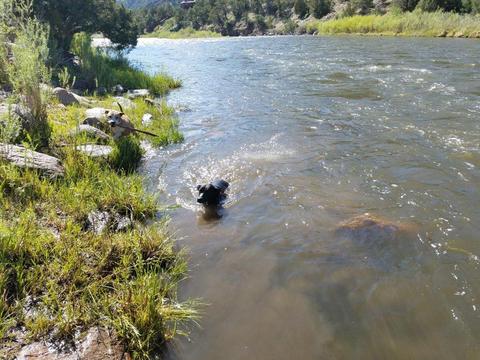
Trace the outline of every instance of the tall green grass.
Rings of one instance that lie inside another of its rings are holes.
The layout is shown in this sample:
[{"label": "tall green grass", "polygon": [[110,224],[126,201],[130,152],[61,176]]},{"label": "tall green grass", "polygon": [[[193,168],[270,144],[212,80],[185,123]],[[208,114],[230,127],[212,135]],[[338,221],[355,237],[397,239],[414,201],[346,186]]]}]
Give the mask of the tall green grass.
[{"label": "tall green grass", "polygon": [[42,85],[50,82],[50,71],[46,64],[49,56],[48,40],[49,36],[49,27],[34,18],[32,8],[32,0],[0,0],[0,67],[0,79],[12,87],[16,102],[25,106],[31,115],[29,120],[23,119],[22,124],[26,134],[32,144],[40,146],[48,146],[50,131],[47,120],[47,106],[48,96]]},{"label": "tall green grass", "polygon": [[473,15],[452,13],[436,12],[430,13],[417,11],[397,14],[398,13],[391,13],[384,15],[376,15],[356,16],[348,17],[326,21],[316,21],[310,22],[307,26],[308,33],[329,34],[373,34],[435,37],[440,36],[480,38],[480,15]]},{"label": "tall green grass", "polygon": [[91,37],[84,33],[76,34],[72,43],[72,52],[80,58],[80,69],[76,77],[90,82],[95,81],[97,85],[109,89],[118,84],[129,89],[148,89],[154,95],[165,95],[169,90],[181,87],[181,82],[165,74],[159,73],[152,75],[146,73],[132,64],[129,60],[119,54],[109,55],[105,49],[99,48],[95,48],[91,46]]},{"label": "tall green grass", "polygon": [[[0,340],[3,349],[8,348],[10,329],[24,328],[27,341],[40,339],[67,344],[74,341],[76,334],[93,326],[102,326],[112,330],[135,359],[148,359],[154,357],[182,328],[181,324],[198,317],[194,304],[178,302],[176,293],[177,285],[186,275],[186,262],[183,254],[176,251],[164,221],[150,227],[145,221],[157,215],[156,199],[144,192],[142,177],[134,174],[128,175],[109,167],[108,161],[95,160],[74,151],[72,147],[63,147],[55,151],[65,166],[65,176],[54,181],[44,178],[34,171],[19,169],[0,161]],[[133,229],[117,232],[109,226],[101,235],[91,231],[86,226],[88,214],[92,211],[103,211],[128,217],[135,223]]]}]

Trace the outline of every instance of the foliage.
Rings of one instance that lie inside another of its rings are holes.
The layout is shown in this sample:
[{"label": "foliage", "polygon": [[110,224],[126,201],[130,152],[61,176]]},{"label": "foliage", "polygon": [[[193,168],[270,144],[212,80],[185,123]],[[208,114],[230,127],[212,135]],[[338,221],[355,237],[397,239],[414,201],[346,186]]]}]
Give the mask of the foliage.
[{"label": "foliage", "polygon": [[[135,176],[120,176],[93,160],[67,150],[63,156],[66,169],[66,178],[54,182],[41,178],[34,172],[21,170],[5,164],[0,164],[1,211],[0,216],[0,324],[0,335],[4,342],[8,329],[20,326],[24,327],[30,339],[41,339],[68,343],[73,340],[77,331],[98,325],[113,329],[135,358],[148,358],[176,334],[177,325],[196,316],[195,310],[188,304],[179,303],[176,297],[176,284],[185,277],[186,266],[184,257],[175,252],[164,222],[150,228],[141,224],[143,219],[153,216],[156,211],[155,201],[144,193],[141,177]],[[131,230],[115,233],[109,228],[99,234],[86,230],[84,224],[87,214],[95,209],[118,213],[137,221],[137,225]]]},{"label": "foliage", "polygon": [[396,34],[412,36],[451,36],[474,37],[480,37],[480,17],[471,15],[463,15],[452,13],[447,13],[439,12],[431,13],[415,11],[411,13],[379,15],[356,16],[343,18],[324,22],[313,22],[307,25],[307,32],[312,32],[316,31],[321,34],[350,34],[354,33],[395,35]]},{"label": "foliage", "polygon": [[319,19],[326,15],[330,12],[331,8],[331,5],[329,0],[309,0],[309,4],[310,12],[313,16]]},{"label": "foliage", "polygon": [[113,0],[34,0],[34,10],[36,15],[41,19],[50,25],[52,38],[60,49],[64,51],[68,51],[72,40],[75,34],[81,32],[93,33],[98,32],[102,33],[116,44],[117,49],[127,49],[137,44],[138,30],[131,11],[118,4]]},{"label": "foliage", "polygon": [[220,37],[221,35],[216,32],[205,30],[196,30],[190,27],[183,28],[178,31],[172,31],[171,27],[165,26],[159,26],[152,32],[145,36],[148,37],[160,38],[175,39],[198,38],[203,38]]},{"label": "foliage", "polygon": [[301,18],[304,18],[308,13],[308,7],[305,1],[306,0],[295,0],[294,6],[294,10],[297,15]]},{"label": "foliage", "polygon": [[84,33],[79,33],[73,38],[71,51],[80,58],[80,67],[77,71],[76,77],[86,80],[88,82],[93,82],[108,89],[118,84],[120,84],[128,89],[138,89],[140,88],[149,89],[153,95],[164,95],[171,89],[178,88],[181,84],[179,81],[160,73],[152,75],[147,74],[140,69],[134,66],[124,57],[119,53],[109,55],[105,49],[91,47],[91,37]]},{"label": "foliage", "polygon": [[[177,285],[186,275],[187,269],[184,254],[174,250],[174,243],[167,230],[167,223],[162,221],[147,225],[158,213],[156,199],[144,191],[142,177],[133,173],[142,153],[139,142],[143,137],[129,137],[112,144],[115,150],[108,159],[93,159],[74,150],[75,146],[87,141],[86,137],[72,137],[70,130],[83,120],[85,109],[78,106],[60,107],[50,104],[48,117],[52,127],[51,152],[62,160],[66,175],[56,180],[50,180],[33,171],[19,169],[0,161],[0,341],[5,345],[10,330],[21,327],[25,329],[27,340],[43,340],[57,343],[70,344],[79,332],[94,326],[102,326],[114,331],[134,358],[148,359],[156,356],[166,343],[182,330],[182,325],[198,317],[194,303],[179,303],[176,293]],[[139,99],[134,101],[135,107],[125,110],[136,128],[145,128],[159,135],[163,145],[182,139],[173,118],[174,111],[163,102],[153,106]],[[106,212],[113,217],[102,232],[97,234],[89,228],[87,218],[92,211]],[[133,221],[133,227],[117,232],[115,216],[123,216]],[[146,112],[153,114],[152,124],[147,127],[141,126],[141,114]],[[115,98],[98,99],[98,106],[113,107]]]},{"label": "foliage", "polygon": [[402,11],[413,11],[417,5],[418,4],[418,0],[393,0],[392,3],[393,7],[396,8],[400,9]]},{"label": "foliage", "polygon": [[140,162],[143,155],[143,151],[140,145],[139,140],[135,138],[130,136],[131,137],[122,138],[115,142],[115,145],[113,151],[109,157],[109,161],[114,169],[121,172],[126,173],[130,173],[134,172],[137,168]]},{"label": "foliage", "polygon": [[461,0],[420,0],[417,6],[418,9],[423,11],[430,12],[434,12],[440,10],[458,12],[462,9],[462,4]]},{"label": "foliage", "polygon": [[47,120],[46,108],[47,104],[47,95],[42,86],[50,82],[50,71],[46,65],[49,54],[48,43],[49,31],[48,27],[41,23],[32,14],[32,0],[15,1],[11,0],[1,0],[0,7],[4,10],[0,19],[1,25],[0,30],[9,31],[0,37],[12,39],[12,43],[2,43],[4,73],[19,102],[25,105],[33,119],[23,122],[23,126],[34,144],[41,146],[47,146],[49,139],[50,130]]}]

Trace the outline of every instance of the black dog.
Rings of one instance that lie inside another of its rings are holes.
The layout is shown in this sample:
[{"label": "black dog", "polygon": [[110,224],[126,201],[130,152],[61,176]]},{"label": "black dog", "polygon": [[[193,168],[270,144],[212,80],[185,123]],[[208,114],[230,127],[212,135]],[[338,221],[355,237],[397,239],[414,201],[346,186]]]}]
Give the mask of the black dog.
[{"label": "black dog", "polygon": [[229,186],[227,182],[223,180],[217,180],[207,185],[198,185],[197,189],[199,192],[199,197],[197,200],[197,202],[209,207],[217,207],[221,205],[225,201],[226,197],[225,192]]}]

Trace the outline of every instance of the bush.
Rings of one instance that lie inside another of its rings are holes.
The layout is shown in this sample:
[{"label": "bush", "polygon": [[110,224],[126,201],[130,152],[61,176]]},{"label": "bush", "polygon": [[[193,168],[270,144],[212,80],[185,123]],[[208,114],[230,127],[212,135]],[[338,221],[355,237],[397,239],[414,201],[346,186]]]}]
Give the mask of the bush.
[{"label": "bush", "polygon": [[[39,22],[32,14],[32,0],[26,0],[16,1],[13,6],[12,0],[3,0],[2,4],[5,12],[1,16],[2,25],[0,30],[10,28],[10,36],[15,40],[12,45],[1,44],[10,48],[3,49],[2,54],[11,53],[11,58],[3,60],[5,67],[4,71],[13,90],[19,101],[27,107],[32,116],[33,121],[24,122],[24,127],[34,145],[44,146],[48,145],[50,130],[47,120],[47,95],[42,86],[50,82],[50,71],[46,65],[49,54],[48,44],[49,30],[47,26]],[[4,33],[3,38],[9,37]]]},{"label": "bush", "polygon": [[417,9],[427,12],[434,12],[438,10],[443,10],[449,12],[459,12],[462,8],[462,4],[461,0],[420,0],[417,6]]},{"label": "bush", "polygon": [[309,3],[308,3],[310,11],[311,16],[312,14],[315,18],[319,19],[331,12],[331,4],[329,0],[309,0]]},{"label": "bush", "polygon": [[115,146],[111,155],[110,156],[109,161],[114,169],[122,173],[131,173],[135,171],[139,164],[141,160],[143,155],[143,151],[138,140],[131,136],[118,139],[120,140],[116,141]]},{"label": "bush", "polygon": [[301,18],[304,18],[308,13],[308,7],[305,1],[306,0],[295,0],[294,6],[294,10],[297,15]]},{"label": "bush", "polygon": [[73,38],[71,51],[80,58],[80,68],[77,72],[76,77],[91,83],[96,83],[100,86],[110,88],[118,84],[120,84],[128,89],[135,89],[144,88],[149,90],[154,95],[164,95],[171,89],[178,88],[182,83],[166,75],[162,74],[149,75],[134,66],[118,52],[109,55],[104,49],[91,47],[91,38],[88,34],[80,33]]}]

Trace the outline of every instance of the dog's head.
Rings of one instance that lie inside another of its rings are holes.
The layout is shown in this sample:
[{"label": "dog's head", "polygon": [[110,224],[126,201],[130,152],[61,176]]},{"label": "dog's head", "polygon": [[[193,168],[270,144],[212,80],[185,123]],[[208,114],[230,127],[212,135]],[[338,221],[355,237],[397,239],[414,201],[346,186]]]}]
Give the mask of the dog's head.
[{"label": "dog's head", "polygon": [[199,192],[199,196],[197,202],[207,206],[218,206],[222,204],[226,197],[225,192],[229,185],[228,183],[222,180],[219,180],[207,185],[198,185],[197,189]]},{"label": "dog's head", "polygon": [[106,110],[105,113],[105,115],[107,119],[108,124],[112,127],[114,127],[122,122],[120,121],[125,114],[123,112],[112,110]]}]

